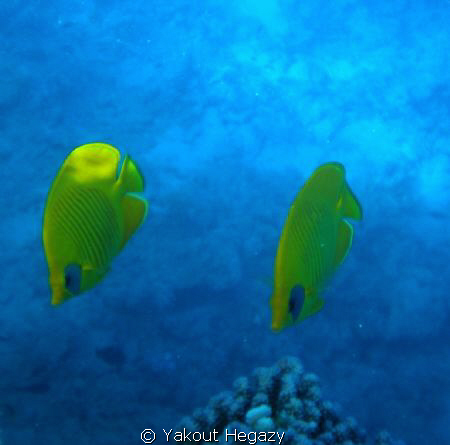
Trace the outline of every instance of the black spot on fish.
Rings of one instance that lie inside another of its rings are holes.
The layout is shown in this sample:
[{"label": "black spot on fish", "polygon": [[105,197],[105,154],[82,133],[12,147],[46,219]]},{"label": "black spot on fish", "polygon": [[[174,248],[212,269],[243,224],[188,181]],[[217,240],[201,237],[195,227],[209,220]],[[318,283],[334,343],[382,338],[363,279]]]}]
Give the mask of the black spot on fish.
[{"label": "black spot on fish", "polygon": [[116,366],[120,367],[124,364],[126,359],[124,353],[122,349],[116,346],[109,346],[101,348],[97,348],[95,352],[98,358],[99,358],[106,363],[111,366]]},{"label": "black spot on fish", "polygon": [[290,294],[288,310],[294,321],[298,318],[304,303],[305,296],[305,292],[303,287],[299,285],[292,287]]}]

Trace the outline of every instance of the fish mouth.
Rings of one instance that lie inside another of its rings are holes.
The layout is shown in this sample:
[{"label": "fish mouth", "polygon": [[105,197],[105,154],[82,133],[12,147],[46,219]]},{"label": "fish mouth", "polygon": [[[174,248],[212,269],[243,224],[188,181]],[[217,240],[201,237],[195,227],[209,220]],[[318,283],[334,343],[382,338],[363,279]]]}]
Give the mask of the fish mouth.
[{"label": "fish mouth", "polygon": [[277,333],[281,331],[282,329],[282,324],[277,321],[273,320],[275,321],[272,321],[271,328],[273,332]]},{"label": "fish mouth", "polygon": [[51,300],[51,304],[54,306],[59,305],[63,300],[64,299],[62,290],[53,290]]},{"label": "fish mouth", "polygon": [[59,286],[52,289],[51,305],[56,306],[62,303],[68,299],[73,296],[71,293],[62,287]]}]

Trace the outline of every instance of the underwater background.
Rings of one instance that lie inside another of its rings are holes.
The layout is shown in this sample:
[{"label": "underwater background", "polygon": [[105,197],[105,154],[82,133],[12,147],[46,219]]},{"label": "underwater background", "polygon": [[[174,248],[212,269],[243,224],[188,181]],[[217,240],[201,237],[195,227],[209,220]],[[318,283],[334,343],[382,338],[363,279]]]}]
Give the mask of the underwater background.
[{"label": "underwater background", "polygon": [[[169,429],[243,375],[250,375],[256,367],[273,365],[284,356],[299,357],[305,369],[319,376],[324,397],[341,405],[343,415],[351,415],[372,436],[383,428],[409,445],[450,444],[450,305],[448,295],[450,280],[450,5],[448,1],[303,1],[285,0],[125,1],[10,1],[1,3],[0,91],[2,176],[0,258],[2,277],[0,284],[0,428],[3,444],[139,444],[142,429],[152,428],[163,443],[162,428]],[[58,307],[51,307],[47,268],[42,243],[42,221],[47,192],[64,159],[75,146],[94,141],[108,142],[133,157],[143,173],[150,207],[146,221],[111,265],[111,271],[95,289]],[[347,179],[364,210],[364,220],[354,223],[353,248],[323,293],[326,305],[320,313],[278,334],[271,332],[269,302],[277,243],[290,205],[303,182],[320,163],[338,161],[346,167]]]}]

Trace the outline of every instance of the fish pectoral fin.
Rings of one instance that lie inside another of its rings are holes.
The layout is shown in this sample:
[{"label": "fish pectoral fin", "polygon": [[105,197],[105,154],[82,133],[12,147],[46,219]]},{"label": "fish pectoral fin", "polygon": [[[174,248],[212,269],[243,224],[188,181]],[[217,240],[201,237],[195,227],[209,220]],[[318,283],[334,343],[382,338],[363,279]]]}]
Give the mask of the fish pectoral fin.
[{"label": "fish pectoral fin", "polygon": [[144,179],[137,166],[131,158],[127,154],[124,160],[120,174],[118,180],[122,186],[125,192],[136,192],[138,193],[144,191]]},{"label": "fish pectoral fin", "polygon": [[357,220],[361,220],[363,216],[362,208],[360,204],[350,188],[347,183],[345,185],[342,197],[342,216],[345,218],[349,218]]},{"label": "fish pectoral fin", "polygon": [[122,199],[122,206],[124,214],[124,234],[122,239],[122,243],[120,248],[122,248],[129,239],[145,219],[148,211],[148,204],[147,200],[143,198],[136,195],[130,194],[125,194]]},{"label": "fish pectoral fin", "polygon": [[303,307],[299,316],[298,321],[300,321],[320,311],[324,307],[325,300],[317,295],[310,296],[306,296]]},{"label": "fish pectoral fin", "polygon": [[347,255],[350,249],[352,244],[353,232],[353,228],[350,223],[344,220],[339,222],[337,238],[336,250],[334,264],[337,268],[343,261]]}]

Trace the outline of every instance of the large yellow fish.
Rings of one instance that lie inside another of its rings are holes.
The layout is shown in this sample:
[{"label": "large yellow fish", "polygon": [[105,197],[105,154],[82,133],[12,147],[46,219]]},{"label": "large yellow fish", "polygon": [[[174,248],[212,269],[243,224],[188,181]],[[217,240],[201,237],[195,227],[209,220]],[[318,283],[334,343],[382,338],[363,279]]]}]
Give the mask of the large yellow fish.
[{"label": "large yellow fish", "polygon": [[49,269],[49,281],[52,292],[51,303],[56,305],[93,287],[102,279],[107,272],[112,258],[118,254],[128,240],[145,219],[148,207],[147,201],[136,194],[144,190],[144,182],[136,164],[126,155],[119,176],[118,171],[121,156],[119,150],[110,145],[102,143],[90,143],[74,149],[65,160],[50,188],[44,213],[43,230],[43,242]]},{"label": "large yellow fish", "polygon": [[352,244],[353,228],[344,218],[362,219],[362,209],[346,182],[344,167],[338,163],[327,163],[317,168],[303,186],[292,204],[279,241],[275,263],[275,278],[274,289],[270,302],[272,310],[272,330],[278,331],[316,313],[323,307],[324,301],[320,294],[326,282],[345,258]]}]

